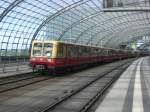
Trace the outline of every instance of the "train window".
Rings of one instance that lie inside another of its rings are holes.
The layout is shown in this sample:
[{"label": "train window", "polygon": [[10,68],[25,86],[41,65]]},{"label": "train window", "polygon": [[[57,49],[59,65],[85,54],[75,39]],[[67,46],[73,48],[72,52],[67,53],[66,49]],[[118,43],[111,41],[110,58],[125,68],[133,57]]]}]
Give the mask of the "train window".
[{"label": "train window", "polygon": [[44,51],[44,56],[51,57],[52,53],[51,51]]},{"label": "train window", "polygon": [[103,51],[103,56],[107,55],[107,51],[108,52],[105,48]]},{"label": "train window", "polygon": [[86,56],[92,55],[92,51],[90,47],[87,47],[86,50]]},{"label": "train window", "polygon": [[101,56],[102,54],[102,49],[98,49],[98,55]]},{"label": "train window", "polygon": [[63,54],[64,50],[63,52],[64,46],[63,45],[59,45],[58,49],[58,53],[57,56],[59,57],[63,57],[64,55]]},{"label": "train window", "polygon": [[88,56],[90,53],[90,51],[88,47],[84,47],[83,55],[86,56]]},{"label": "train window", "polygon": [[97,56],[98,52],[99,51],[95,48],[93,48],[92,51],[93,56]]},{"label": "train window", "polygon": [[33,50],[33,56],[41,56],[42,52],[42,43],[34,43]]},{"label": "train window", "polygon": [[67,53],[69,57],[76,57],[77,55],[77,48],[74,46],[68,46],[67,51],[69,53]]},{"label": "train window", "polygon": [[50,43],[44,43],[43,55],[46,56],[51,57],[52,55],[52,51],[53,45]]},{"label": "train window", "polygon": [[41,50],[33,50],[33,56],[41,56]]},{"label": "train window", "polygon": [[92,52],[91,47],[88,47],[87,50],[87,55],[86,53],[87,56],[92,55]]},{"label": "train window", "polygon": [[79,48],[78,46],[78,50],[79,56],[82,56],[83,52],[81,45]]},{"label": "train window", "polygon": [[111,51],[109,50],[107,50],[107,55],[111,55]]},{"label": "train window", "polygon": [[34,43],[34,48],[37,47],[42,47],[42,43]]},{"label": "train window", "polygon": [[99,49],[95,48],[95,56],[98,56],[98,50]]},{"label": "train window", "polygon": [[81,56],[85,56],[85,54],[86,50],[84,46],[83,45],[80,49],[80,54]]},{"label": "train window", "polygon": [[78,55],[78,47],[75,46],[74,49],[74,56],[77,57]]},{"label": "train window", "polygon": [[44,47],[47,48],[52,48],[54,46],[50,43],[44,43]]},{"label": "train window", "polygon": [[73,52],[73,47],[72,46],[68,46],[68,56],[71,57],[72,57],[74,53]]}]

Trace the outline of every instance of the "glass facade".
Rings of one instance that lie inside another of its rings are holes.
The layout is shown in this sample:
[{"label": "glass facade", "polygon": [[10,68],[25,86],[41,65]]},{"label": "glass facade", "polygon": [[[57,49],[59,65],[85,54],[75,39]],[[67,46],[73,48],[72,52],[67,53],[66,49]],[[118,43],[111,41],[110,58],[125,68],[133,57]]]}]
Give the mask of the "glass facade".
[{"label": "glass facade", "polygon": [[[17,60],[20,62],[28,62],[29,53],[31,45],[32,40],[36,39],[37,40],[57,40],[76,43],[96,46],[105,47],[117,47],[123,42],[129,41],[130,39],[138,37],[142,35],[149,35],[150,21],[150,13],[147,11],[137,11],[107,12],[103,12],[103,9],[108,8],[107,5],[108,0],[0,0],[0,59],[1,63],[5,63],[6,59],[10,63]],[[115,8],[119,7],[126,8],[130,7],[135,8],[149,8],[149,0],[112,0],[111,8]],[[117,5],[120,3],[121,5]]]}]

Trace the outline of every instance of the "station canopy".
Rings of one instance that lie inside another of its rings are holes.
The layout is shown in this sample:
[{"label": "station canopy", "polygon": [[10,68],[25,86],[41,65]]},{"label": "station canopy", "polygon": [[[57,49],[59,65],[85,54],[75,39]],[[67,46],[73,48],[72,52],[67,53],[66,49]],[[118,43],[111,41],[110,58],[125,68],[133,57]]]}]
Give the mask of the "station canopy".
[{"label": "station canopy", "polygon": [[103,2],[108,2],[112,0],[108,0],[63,0],[0,0],[0,47],[1,55],[24,55],[28,54],[32,40],[57,40],[70,42],[75,43],[95,46],[116,48],[120,45],[124,43],[128,42],[141,36],[148,36],[150,33],[150,15],[149,11],[150,11],[149,7],[150,5],[149,0],[117,0],[120,2],[111,4],[112,6]]}]

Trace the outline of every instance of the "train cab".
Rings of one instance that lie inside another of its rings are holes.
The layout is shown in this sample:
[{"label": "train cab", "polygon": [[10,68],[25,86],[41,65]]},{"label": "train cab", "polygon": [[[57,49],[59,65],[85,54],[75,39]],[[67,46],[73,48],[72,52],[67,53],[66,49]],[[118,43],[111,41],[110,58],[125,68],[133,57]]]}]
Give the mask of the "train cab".
[{"label": "train cab", "polygon": [[51,64],[51,65],[55,64],[53,62],[53,58],[55,58],[55,52],[54,52],[56,47],[54,46],[56,46],[56,42],[52,41],[54,42],[50,41],[36,41],[36,40],[32,42],[32,46],[30,58],[30,66],[31,64],[33,68],[42,69],[44,69]]}]

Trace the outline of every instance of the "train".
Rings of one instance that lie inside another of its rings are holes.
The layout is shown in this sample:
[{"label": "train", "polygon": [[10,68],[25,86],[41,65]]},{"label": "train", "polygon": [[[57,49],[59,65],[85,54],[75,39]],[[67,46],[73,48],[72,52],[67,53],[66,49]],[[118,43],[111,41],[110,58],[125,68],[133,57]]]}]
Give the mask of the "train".
[{"label": "train", "polygon": [[83,45],[71,43],[64,42],[60,41],[40,40],[33,40],[31,49],[29,63],[33,70],[34,71],[47,71],[47,73],[51,73],[52,74],[56,73],[56,71],[63,71],[81,68],[84,67],[105,62],[109,62],[113,61],[118,60],[129,58],[133,58],[133,57],[137,56],[137,53],[132,51],[116,49],[108,48],[102,48],[93,46]]}]

